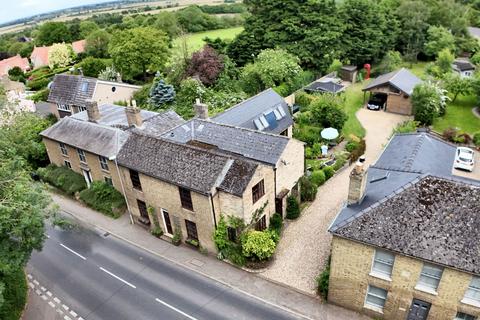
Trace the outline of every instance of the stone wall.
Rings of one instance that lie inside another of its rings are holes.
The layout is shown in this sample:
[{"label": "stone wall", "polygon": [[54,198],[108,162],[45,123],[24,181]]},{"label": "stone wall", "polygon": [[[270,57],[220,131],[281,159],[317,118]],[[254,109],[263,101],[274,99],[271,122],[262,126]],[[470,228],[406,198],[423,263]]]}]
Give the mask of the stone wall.
[{"label": "stone wall", "polygon": [[[413,299],[418,299],[432,304],[429,314],[428,319],[443,320],[449,320],[454,319],[457,312],[463,312],[475,316],[480,316],[480,308],[475,307],[461,302],[472,277],[472,275],[445,267],[436,295],[415,289],[424,261],[396,254],[392,274],[391,281],[386,280],[370,275],[372,264],[376,248],[334,236],[332,240],[332,253],[328,301],[333,303],[360,312],[377,319],[406,319]],[[369,284],[387,290],[388,294],[383,314],[365,307],[365,301],[367,290]]]},{"label": "stone wall", "polygon": [[291,190],[297,183],[299,179],[303,176],[305,170],[304,165],[304,143],[299,141],[295,139],[290,139],[280,159],[277,164],[276,177],[276,194],[280,193],[284,189]]}]

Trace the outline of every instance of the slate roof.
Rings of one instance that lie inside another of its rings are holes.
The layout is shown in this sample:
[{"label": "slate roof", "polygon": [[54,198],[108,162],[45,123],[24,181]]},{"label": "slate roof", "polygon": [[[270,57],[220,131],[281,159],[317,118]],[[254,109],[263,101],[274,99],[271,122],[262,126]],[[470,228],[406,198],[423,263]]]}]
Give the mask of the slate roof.
[{"label": "slate roof", "polygon": [[161,137],[162,134],[180,125],[185,123],[185,120],[174,111],[169,110],[162,113],[154,113],[155,115],[148,118],[143,124],[141,129],[137,128],[129,129],[136,132],[141,131],[143,133],[155,137]]},{"label": "slate roof", "polygon": [[50,86],[50,92],[47,101],[54,103],[81,106],[86,106],[86,99],[92,99],[97,81],[95,78],[90,78],[77,75],[57,74]]},{"label": "slate roof", "polygon": [[321,81],[315,81],[303,89],[306,91],[320,92],[331,93],[338,93],[344,90],[344,86],[340,84],[336,83],[332,81],[323,82]]},{"label": "slate roof", "polygon": [[180,144],[146,135],[132,132],[130,136],[119,153],[117,159],[118,163],[124,166],[161,180],[204,194],[212,193],[217,188],[236,195],[241,196],[256,170],[257,164],[249,162],[208,151],[197,147],[184,144]]},{"label": "slate roof", "polygon": [[65,117],[39,134],[42,136],[89,152],[109,158],[117,154],[118,151],[129,135],[122,130],[69,117]]},{"label": "slate roof", "polygon": [[[460,262],[466,248],[460,248],[451,241],[444,240],[462,233],[456,231],[469,226],[469,210],[473,210],[467,202],[473,202],[474,197],[467,201],[462,192],[473,190],[476,198],[480,199],[480,181],[454,176],[451,171],[457,147],[425,132],[407,134],[398,134],[393,137],[375,164],[368,168],[367,183],[365,195],[361,203],[345,206],[339,213],[329,229],[333,234],[434,262],[473,272],[474,270],[464,262]],[[433,205],[425,207],[422,203],[428,199],[420,190],[426,190],[430,197],[436,197]],[[467,216],[447,217],[453,211]],[[461,247],[468,239],[458,238]],[[444,221],[445,226],[440,225],[439,221]]]},{"label": "slate roof", "polygon": [[457,71],[462,71],[475,70],[475,67],[470,61],[462,59],[458,59],[454,61],[453,64],[454,69],[459,70]]},{"label": "slate roof", "polygon": [[416,180],[382,203],[365,211],[351,222],[335,231],[336,235],[362,242],[411,256],[480,275],[480,240],[477,235],[480,225],[480,187],[463,182],[428,176]]},{"label": "slate roof", "polygon": [[278,134],[286,130],[289,126],[293,125],[293,120],[287,104],[283,98],[272,89],[270,88],[228,109],[212,118],[213,121],[220,123],[256,130],[258,130],[253,121],[264,114],[269,112],[278,106],[282,107],[286,115],[282,119],[277,122],[277,126],[274,128],[267,128],[262,131],[266,132]]},{"label": "slate roof", "polygon": [[404,68],[385,74],[382,75],[372,80],[367,86],[362,89],[363,91],[367,91],[379,86],[382,86],[388,84],[403,92],[408,95],[412,94],[414,87],[422,82],[421,80],[408,70]]},{"label": "slate roof", "polygon": [[163,138],[180,143],[187,143],[191,141],[197,141],[214,146],[224,151],[275,166],[289,141],[289,138],[282,136],[264,133],[259,131],[246,129],[198,119],[193,119],[163,134]]},{"label": "slate roof", "polygon": [[[101,118],[97,122],[97,123],[109,126],[127,127],[128,125],[127,119],[125,111],[125,107],[111,104],[105,104],[98,106]],[[158,113],[142,109],[140,112],[142,119],[147,120],[159,114]],[[88,116],[86,111],[83,111],[72,115],[71,117],[84,121],[88,121]]]}]

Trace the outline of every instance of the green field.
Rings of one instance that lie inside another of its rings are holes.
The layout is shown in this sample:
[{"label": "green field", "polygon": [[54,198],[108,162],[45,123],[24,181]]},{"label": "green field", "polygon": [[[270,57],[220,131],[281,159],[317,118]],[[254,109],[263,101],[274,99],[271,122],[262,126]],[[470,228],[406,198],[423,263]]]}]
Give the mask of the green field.
[{"label": "green field", "polygon": [[365,137],[365,130],[357,118],[355,114],[363,105],[363,93],[361,89],[366,84],[358,82],[348,87],[345,91],[345,108],[344,110],[348,116],[348,119],[344,126],[342,130],[344,136],[347,137],[352,134],[358,137]]},{"label": "green field", "polygon": [[188,52],[191,53],[203,47],[204,43],[203,39],[206,37],[213,38],[211,39],[220,38],[224,40],[230,40],[243,31],[243,27],[236,27],[234,28],[222,29],[214,30],[203,32],[188,34],[183,37],[179,37],[174,40],[173,44],[173,48],[174,52],[180,52],[183,43],[186,42],[188,48]]},{"label": "green field", "polygon": [[458,96],[454,103],[448,103],[446,112],[445,116],[438,118],[434,120],[433,129],[441,133],[446,129],[450,127],[455,127],[462,131],[472,134],[480,131],[480,119],[475,116],[472,112],[472,108],[476,105],[477,99],[474,95],[467,96]]}]

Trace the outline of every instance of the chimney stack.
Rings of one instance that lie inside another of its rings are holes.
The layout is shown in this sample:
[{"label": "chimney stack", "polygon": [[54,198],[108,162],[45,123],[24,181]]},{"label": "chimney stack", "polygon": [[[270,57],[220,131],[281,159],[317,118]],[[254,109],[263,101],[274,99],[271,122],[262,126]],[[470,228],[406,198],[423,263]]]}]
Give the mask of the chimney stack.
[{"label": "chimney stack", "polygon": [[125,109],[127,120],[128,126],[132,126],[141,127],[143,123],[143,121],[140,113],[140,109],[134,106],[127,106]]},{"label": "chimney stack", "polygon": [[208,107],[207,105],[200,102],[200,99],[196,99],[196,103],[194,105],[195,112],[196,116],[196,118],[206,120],[210,119],[209,118],[208,111]]},{"label": "chimney stack", "polygon": [[367,178],[367,171],[364,166],[365,159],[362,155],[355,164],[354,168],[350,174],[350,178],[348,196],[348,206],[356,203],[360,203],[363,199],[365,193]]},{"label": "chimney stack", "polygon": [[100,118],[100,114],[97,102],[93,100],[89,99],[87,100],[86,101],[86,105],[87,111],[88,121],[93,122],[97,122]]}]

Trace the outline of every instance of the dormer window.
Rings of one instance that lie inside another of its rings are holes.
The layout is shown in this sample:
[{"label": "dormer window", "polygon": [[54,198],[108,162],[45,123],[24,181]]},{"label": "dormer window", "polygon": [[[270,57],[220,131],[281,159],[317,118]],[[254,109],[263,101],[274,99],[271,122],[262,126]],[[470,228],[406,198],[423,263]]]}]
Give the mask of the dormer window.
[{"label": "dormer window", "polygon": [[81,87],[81,91],[84,93],[86,93],[88,90],[88,82],[83,82]]}]

